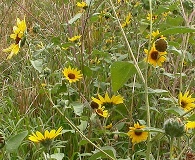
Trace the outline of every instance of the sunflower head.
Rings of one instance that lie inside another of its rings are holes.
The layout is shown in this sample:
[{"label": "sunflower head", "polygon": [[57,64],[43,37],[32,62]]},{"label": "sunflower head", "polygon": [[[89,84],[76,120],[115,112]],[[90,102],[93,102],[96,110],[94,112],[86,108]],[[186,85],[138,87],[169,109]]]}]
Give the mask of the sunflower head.
[{"label": "sunflower head", "polygon": [[165,52],[167,48],[168,44],[166,40],[164,38],[160,38],[156,40],[155,43],[155,47],[157,51],[161,52]]},{"label": "sunflower head", "polygon": [[167,120],[164,122],[164,125],[165,133],[171,137],[181,137],[185,132],[185,126],[183,122],[178,118],[174,119],[176,118],[171,118]]},{"label": "sunflower head", "polygon": [[97,108],[99,109],[95,109],[95,112],[100,116],[105,118],[109,117],[108,111],[107,109],[106,111],[104,106],[102,107]]},{"label": "sunflower head", "polygon": [[187,131],[189,129],[195,129],[195,121],[188,121],[186,124]]},{"label": "sunflower head", "polygon": [[88,6],[86,2],[77,2],[76,6],[77,6],[84,9],[85,11],[88,7]]},{"label": "sunflower head", "polygon": [[106,107],[107,108],[112,108],[113,105],[115,105],[123,103],[123,97],[120,95],[114,95],[111,97],[109,96],[107,92],[106,93],[104,97],[99,94],[98,93],[98,98],[96,98],[92,97],[92,101],[97,103],[98,104]]},{"label": "sunflower head", "polygon": [[91,101],[90,105],[92,109],[98,109],[100,106],[101,105],[93,101]]},{"label": "sunflower head", "polygon": [[138,123],[138,122],[134,124],[134,127],[129,127],[129,132],[126,134],[132,139],[132,143],[134,144],[139,143],[146,140],[148,136],[148,132],[144,132],[142,129],[146,127],[141,125]]},{"label": "sunflower head", "polygon": [[184,93],[184,96],[180,91],[178,98],[178,102],[181,108],[185,110],[185,111],[192,110],[190,109],[195,108],[195,103],[194,105],[195,99],[195,98],[192,98],[190,94],[189,96],[189,91],[188,91]]},{"label": "sunflower head", "polygon": [[57,131],[55,130],[54,129],[49,132],[50,131],[46,130],[43,135],[41,132],[37,131],[34,133],[31,134],[33,135],[30,135],[28,139],[33,142],[40,143],[44,146],[47,147],[51,145],[53,139],[57,137],[58,135],[62,134],[62,129],[64,128],[60,127]]},{"label": "sunflower head", "polygon": [[82,78],[83,75],[80,73],[82,71],[78,70],[76,69],[78,68],[73,69],[75,68],[71,68],[70,65],[68,68],[64,68],[63,73],[66,79],[71,83],[78,81]]},{"label": "sunflower head", "polygon": [[76,35],[78,36],[74,36],[70,38],[67,39],[71,42],[72,42],[76,43],[80,40],[81,36],[82,35]]},{"label": "sunflower head", "polygon": [[148,59],[148,63],[149,63],[154,66],[156,67],[157,66],[162,66],[162,64],[166,59],[166,54],[168,53],[164,52],[160,52],[156,49],[154,45],[153,45],[150,51],[149,51],[146,49],[144,49],[144,51],[147,55],[147,57],[143,60],[147,61]]}]

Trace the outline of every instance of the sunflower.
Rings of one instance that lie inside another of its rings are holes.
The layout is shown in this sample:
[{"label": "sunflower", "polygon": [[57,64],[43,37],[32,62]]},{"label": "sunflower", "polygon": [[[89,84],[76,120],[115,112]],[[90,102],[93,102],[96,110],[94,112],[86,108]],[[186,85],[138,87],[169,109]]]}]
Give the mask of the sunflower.
[{"label": "sunflower", "polygon": [[189,129],[195,129],[195,121],[188,121],[186,124],[186,128]]},{"label": "sunflower", "polygon": [[52,140],[58,136],[58,135],[62,134],[62,129],[64,128],[60,127],[57,131],[55,130],[54,129],[49,132],[47,129],[44,133],[44,136],[41,132],[37,131],[34,133],[33,132],[31,136],[30,134],[28,139],[33,142],[40,143],[41,143],[45,146],[47,146],[51,144]]},{"label": "sunflower", "polygon": [[134,144],[139,143],[146,140],[148,136],[148,132],[141,131],[143,130],[141,129],[146,127],[145,126],[141,126],[138,122],[134,124],[134,127],[129,127],[129,132],[127,133],[130,138],[132,139],[132,143]]},{"label": "sunflower", "polygon": [[190,110],[195,107],[194,101],[195,103],[195,98],[192,98],[190,94],[189,96],[189,91],[185,92],[183,96],[181,92],[180,91],[178,98],[178,102],[180,106],[181,107],[186,111]]},{"label": "sunflower", "polygon": [[[158,15],[152,15],[152,22],[154,22],[158,17]],[[151,16],[149,12],[147,15],[147,19],[150,21],[151,20]]]},{"label": "sunflower", "polygon": [[65,77],[70,83],[78,81],[80,81],[78,80],[82,78],[82,74],[80,72],[82,71],[78,70],[76,69],[78,68],[73,69],[75,68],[71,68],[70,65],[68,68],[64,68],[63,73]]},{"label": "sunflower", "polygon": [[162,63],[166,60],[166,56],[167,52],[161,52],[157,51],[154,45],[153,45],[150,51],[149,51],[146,49],[144,49],[144,51],[147,55],[147,57],[143,60],[147,61],[148,59],[148,63],[149,63],[154,66],[156,67],[157,66],[162,66]]},{"label": "sunflower", "polygon": [[107,92],[106,91],[105,97],[103,97],[99,94],[98,93],[98,98],[96,98],[92,97],[92,101],[100,105],[108,107],[113,105],[114,103],[115,105],[123,103],[123,97],[120,95],[114,95],[110,98]]},{"label": "sunflower", "polygon": [[122,25],[123,28],[127,27],[130,23],[131,21],[132,16],[131,13],[129,13],[126,18],[124,23]]},{"label": "sunflower", "polygon": [[106,118],[109,116],[108,111],[107,109],[106,111],[104,105],[102,108],[101,106],[97,109],[95,109],[95,112],[100,116]]},{"label": "sunflower", "polygon": [[71,42],[75,42],[76,44],[81,37],[81,35],[79,35],[75,36],[67,39]]},{"label": "sunflower", "polygon": [[88,6],[86,2],[77,2],[76,6],[77,6],[84,9],[84,10],[87,9]]},{"label": "sunflower", "polygon": [[155,42],[155,47],[157,51],[161,52],[165,52],[167,48],[168,44],[166,40],[165,41],[165,37],[164,37],[157,39]]},{"label": "sunflower", "polygon": [[15,40],[15,43],[11,44],[8,48],[4,49],[3,48],[3,52],[11,52],[9,56],[8,55],[7,59],[11,59],[14,54],[17,55],[22,44],[22,43],[25,39],[24,35],[27,28],[26,26],[25,17],[24,20],[21,21],[18,17],[17,19],[17,26],[15,26],[13,27],[13,31],[14,33],[10,35],[10,39],[11,38]]}]

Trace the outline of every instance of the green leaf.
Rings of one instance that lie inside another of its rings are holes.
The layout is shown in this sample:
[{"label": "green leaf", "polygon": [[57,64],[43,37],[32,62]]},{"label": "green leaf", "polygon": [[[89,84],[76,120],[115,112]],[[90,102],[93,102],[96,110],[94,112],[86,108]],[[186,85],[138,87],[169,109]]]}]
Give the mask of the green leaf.
[{"label": "green leaf", "polygon": [[116,61],[118,62],[114,62],[111,66],[111,74],[112,88],[114,92],[118,91],[128,80],[128,79],[136,73],[136,69],[132,63],[128,62],[120,61]]},{"label": "green leaf", "polygon": [[182,115],[186,112],[184,110],[179,107],[170,107],[172,108],[165,109],[165,112],[171,113],[177,115]]},{"label": "green leaf", "polygon": [[86,121],[81,121],[83,120],[79,121],[82,123],[78,126],[77,126],[80,130],[81,131],[83,132],[87,127],[88,122]]},{"label": "green leaf", "polygon": [[192,114],[189,118],[188,116],[188,121],[195,121],[195,114]]},{"label": "green leaf", "polygon": [[[112,157],[114,158],[116,155],[116,151],[113,147],[109,146],[104,146],[106,147],[102,147],[100,148]],[[91,160],[96,160],[96,159],[101,157],[102,158],[108,158],[106,155],[98,150],[97,150],[93,152],[95,153],[88,159]]]},{"label": "green leaf", "polygon": [[36,60],[32,61],[34,60],[30,60],[31,63],[34,68],[40,73],[42,72],[43,68],[43,60],[42,59],[38,59]]},{"label": "green leaf", "polygon": [[150,127],[146,127],[141,130],[151,132],[157,132],[164,133],[164,130],[158,128]]},{"label": "green leaf", "polygon": [[55,153],[49,156],[52,157],[50,158],[57,160],[62,160],[64,157],[64,153]]},{"label": "green leaf", "polygon": [[72,18],[68,21],[68,24],[71,24],[78,20],[82,15],[82,13],[79,13],[77,14]]},{"label": "green leaf", "polygon": [[176,34],[187,33],[191,33],[195,32],[195,29],[194,29],[187,27],[172,27],[174,28],[170,28],[168,29],[163,31],[157,36],[155,37],[159,37],[161,35],[169,35]]},{"label": "green leaf", "polygon": [[81,115],[83,111],[83,106],[85,106],[81,103],[77,102],[72,102],[74,103],[71,103],[72,108],[73,106],[74,112],[75,114],[79,116],[81,116]]},{"label": "green leaf", "polygon": [[24,131],[14,136],[7,141],[6,146],[6,151],[10,153],[12,153],[16,151],[22,142],[24,138],[28,135],[28,131]]},{"label": "green leaf", "polygon": [[60,37],[53,37],[51,41],[53,41],[51,42],[55,44],[53,45],[59,45],[61,42]]},{"label": "green leaf", "polygon": [[167,90],[159,89],[155,89],[149,88],[148,91],[148,93],[153,93],[158,94],[167,93],[168,91]]}]

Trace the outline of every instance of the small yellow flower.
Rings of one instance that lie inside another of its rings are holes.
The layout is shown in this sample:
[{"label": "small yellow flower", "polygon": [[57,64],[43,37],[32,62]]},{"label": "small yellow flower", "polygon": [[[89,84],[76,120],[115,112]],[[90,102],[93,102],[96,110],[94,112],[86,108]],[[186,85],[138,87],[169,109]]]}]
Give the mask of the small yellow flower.
[{"label": "small yellow flower", "polygon": [[103,127],[106,129],[111,129],[113,125],[112,124],[111,122],[109,125]]},{"label": "small yellow flower", "polygon": [[75,36],[67,39],[71,42],[76,42],[74,43],[78,42],[78,41],[81,37],[81,35],[76,35],[78,36]]},{"label": "small yellow flower", "polygon": [[154,45],[153,45],[150,51],[149,51],[146,49],[144,49],[144,51],[147,55],[145,59],[143,60],[147,61],[148,59],[148,63],[149,63],[154,66],[156,67],[157,66],[162,66],[162,63],[166,60],[166,56],[167,52],[161,52],[157,51]]},{"label": "small yellow flower", "polygon": [[141,130],[146,127],[141,125],[138,123],[138,122],[134,124],[134,127],[129,127],[129,132],[127,133],[128,135],[132,140],[133,145],[137,143],[139,143],[143,141],[146,141],[148,136],[148,132],[145,132]]},{"label": "small yellow flower", "polygon": [[178,98],[178,102],[180,106],[181,107],[186,111],[190,110],[195,107],[194,101],[195,103],[195,98],[192,98],[190,94],[189,96],[189,91],[185,92],[183,96],[181,92],[180,91]]},{"label": "small yellow flower", "polygon": [[128,26],[130,24],[132,16],[131,13],[129,13],[126,18],[125,22],[121,24],[123,25],[122,26],[123,28]]},{"label": "small yellow flower", "polygon": [[77,4],[76,5],[81,8],[86,9],[88,6],[86,2],[77,2]]},{"label": "small yellow flower", "polygon": [[188,121],[186,124],[186,128],[189,129],[195,129],[195,121]]},{"label": "small yellow flower", "polygon": [[77,67],[76,69],[72,68],[69,66],[68,68],[64,68],[63,73],[65,77],[70,83],[78,81],[82,78],[82,74],[80,72],[82,71],[78,70],[77,71]]},{"label": "small yellow flower", "polygon": [[108,111],[107,109],[106,111],[104,105],[102,108],[101,106],[97,109],[95,109],[95,112],[100,116],[106,118],[109,116]]},{"label": "small yellow flower", "polygon": [[[152,15],[152,22],[154,22],[158,17],[158,15]],[[151,20],[151,16],[149,12],[147,15],[147,19],[150,21]]]},{"label": "small yellow flower", "polygon": [[49,145],[51,143],[51,139],[52,140],[62,133],[62,129],[64,128],[60,127],[57,131],[55,130],[51,130],[50,133],[47,129],[44,133],[43,135],[41,132],[37,131],[34,133],[33,132],[31,136],[30,134],[28,139],[33,142],[40,143],[41,143],[45,146]]}]

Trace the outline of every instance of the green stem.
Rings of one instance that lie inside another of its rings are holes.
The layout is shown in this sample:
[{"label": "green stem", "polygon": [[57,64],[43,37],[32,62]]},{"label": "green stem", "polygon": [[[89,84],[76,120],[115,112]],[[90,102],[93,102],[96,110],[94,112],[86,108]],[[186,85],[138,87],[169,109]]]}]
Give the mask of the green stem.
[{"label": "green stem", "polygon": [[[74,123],[71,122],[64,114],[65,113],[62,113],[60,109],[57,107],[54,108],[57,109],[57,110],[65,119],[80,135],[92,145],[101,152],[106,155],[109,159],[113,160],[117,160],[115,158],[111,156],[95,144],[82,133],[74,124]],[[51,94],[47,95],[47,96],[54,107],[54,105],[55,105],[51,97]]]},{"label": "green stem", "polygon": [[171,137],[170,142],[170,160],[173,160],[173,145],[174,139],[175,138]]},{"label": "green stem", "polygon": [[61,112],[59,108],[56,107],[55,109],[57,109],[57,110],[65,119],[80,135],[91,144],[96,148],[99,150],[109,158],[112,160],[117,160],[111,156],[104,151],[95,144],[82,133],[69,119]]},{"label": "green stem", "polygon": [[109,0],[110,3],[115,16],[120,28],[120,32],[121,31],[127,46],[129,53],[128,51],[129,57],[131,57],[133,59],[134,65],[138,73],[138,74],[142,80],[145,85],[145,80],[140,68],[139,67],[136,59],[129,43],[126,35],[123,29],[118,17],[113,3],[112,0]]},{"label": "green stem", "polygon": [[[145,78],[145,103],[146,107],[147,119],[147,126],[150,127],[151,127],[150,118],[150,109],[148,95],[148,85],[147,81],[148,77],[148,63],[147,64],[146,62]],[[152,0],[149,0],[150,14],[150,33],[149,42],[148,51],[150,51],[151,45],[151,41],[152,25],[153,21],[152,20]],[[146,156],[146,160],[150,160],[151,146],[151,142],[150,144],[151,139],[151,135],[149,131],[148,135],[147,144]],[[148,62],[148,57],[150,56],[147,56],[147,62]]]}]

